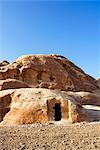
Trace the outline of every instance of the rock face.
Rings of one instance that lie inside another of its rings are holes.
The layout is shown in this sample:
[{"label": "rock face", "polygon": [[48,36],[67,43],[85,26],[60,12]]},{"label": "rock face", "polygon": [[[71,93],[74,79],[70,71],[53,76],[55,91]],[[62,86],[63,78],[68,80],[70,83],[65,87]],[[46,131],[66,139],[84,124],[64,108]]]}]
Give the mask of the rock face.
[{"label": "rock face", "polygon": [[100,79],[98,79],[97,82],[98,87],[100,88]]},{"label": "rock face", "polygon": [[81,105],[91,105],[100,106],[100,90],[98,90],[91,93],[92,92],[73,92],[71,91],[66,93],[69,95],[73,97],[77,102],[81,103]]},{"label": "rock face", "polygon": [[4,80],[0,80],[0,90],[11,89],[21,88],[25,88],[30,87],[24,82],[19,80],[13,79],[8,79]]},{"label": "rock face", "polygon": [[85,110],[82,106],[86,104],[100,105],[100,89],[98,84],[96,80],[90,76],[86,74],[82,70],[67,59],[65,57],[57,55],[30,55],[24,56],[19,58],[14,62],[10,64],[1,65],[0,70],[0,120],[1,124],[8,125],[27,124],[38,123],[47,124],[50,122],[54,122],[58,121],[67,123],[68,122],[74,123],[75,122],[85,121],[89,121],[89,116]]},{"label": "rock face", "polygon": [[32,87],[36,87],[52,89],[58,89],[67,91],[71,90],[72,91],[89,91],[96,90],[98,87],[94,78],[90,77],[90,76],[85,74],[81,69],[76,66],[71,62],[67,59],[61,56],[57,55],[27,55],[29,56],[24,56],[19,58],[13,63],[3,67],[1,67],[0,72],[0,80],[4,80],[9,78],[23,81]]},{"label": "rock face", "polygon": [[9,62],[5,60],[1,62],[0,63],[0,67],[8,65],[9,63]]},{"label": "rock face", "polygon": [[9,90],[5,90],[0,92],[0,105],[1,103],[3,107],[0,110],[0,117],[3,124],[8,124],[12,125],[17,124],[25,124],[40,123],[45,124],[51,121],[63,121],[61,120],[68,122],[77,122],[87,120],[87,117],[85,113],[84,114],[84,109],[77,103],[75,101],[72,97],[66,95],[62,92],[57,91],[53,90],[38,88],[21,88],[23,89]]}]

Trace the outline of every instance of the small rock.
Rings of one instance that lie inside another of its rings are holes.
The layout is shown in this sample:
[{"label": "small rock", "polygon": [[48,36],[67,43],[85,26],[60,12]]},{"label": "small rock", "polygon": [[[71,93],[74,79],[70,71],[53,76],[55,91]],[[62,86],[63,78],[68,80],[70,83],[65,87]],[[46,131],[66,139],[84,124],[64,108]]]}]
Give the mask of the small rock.
[{"label": "small rock", "polygon": [[83,143],[86,141],[82,140],[82,144]]},{"label": "small rock", "polygon": [[72,141],[71,139],[71,143],[74,143],[73,139]]}]

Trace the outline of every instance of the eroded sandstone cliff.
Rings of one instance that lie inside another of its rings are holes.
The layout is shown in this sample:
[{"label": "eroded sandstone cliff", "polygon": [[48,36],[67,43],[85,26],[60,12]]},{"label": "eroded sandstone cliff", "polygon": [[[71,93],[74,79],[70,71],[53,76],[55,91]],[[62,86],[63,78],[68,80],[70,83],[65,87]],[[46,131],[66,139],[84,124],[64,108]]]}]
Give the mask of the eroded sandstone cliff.
[{"label": "eroded sandstone cliff", "polygon": [[0,120],[1,124],[11,125],[18,124],[26,124],[39,123],[46,124],[50,122],[60,121],[65,123],[70,122],[90,121],[89,116],[87,112],[81,105],[100,105],[100,90],[99,85],[95,79],[88,75],[84,73],[84,71],[79,68],[66,58],[62,56],[56,55],[27,55],[19,58],[14,62],[10,64],[6,63],[0,66]]}]

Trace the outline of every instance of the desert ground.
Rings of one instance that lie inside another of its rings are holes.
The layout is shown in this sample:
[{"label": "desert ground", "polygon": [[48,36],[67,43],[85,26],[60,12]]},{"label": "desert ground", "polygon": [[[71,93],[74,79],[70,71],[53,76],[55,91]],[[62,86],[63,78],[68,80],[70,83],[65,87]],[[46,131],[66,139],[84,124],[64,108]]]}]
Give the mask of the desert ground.
[{"label": "desert ground", "polygon": [[0,130],[0,150],[100,150],[100,122],[92,122],[90,123],[79,123],[63,125],[64,124],[61,125],[58,123],[54,125],[55,124],[45,125],[29,125],[13,126],[3,127],[1,125]]}]

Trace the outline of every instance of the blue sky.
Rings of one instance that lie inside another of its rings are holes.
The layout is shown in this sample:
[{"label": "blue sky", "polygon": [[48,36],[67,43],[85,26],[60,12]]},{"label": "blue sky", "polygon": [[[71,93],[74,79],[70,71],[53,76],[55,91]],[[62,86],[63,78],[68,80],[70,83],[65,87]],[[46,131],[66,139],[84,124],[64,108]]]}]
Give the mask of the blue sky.
[{"label": "blue sky", "polygon": [[12,1],[8,0],[4,1],[1,0],[0,3],[0,61],[5,59],[11,62],[15,60],[19,56],[27,54],[52,54],[50,53],[63,55],[68,58],[81,68],[87,73],[91,75],[96,78],[100,77],[100,25],[99,27],[100,21],[100,2],[95,0],[96,1],[31,1],[24,0]]}]

